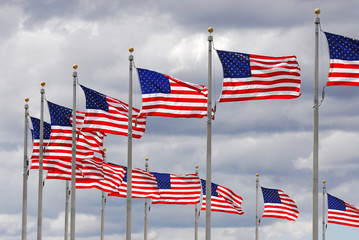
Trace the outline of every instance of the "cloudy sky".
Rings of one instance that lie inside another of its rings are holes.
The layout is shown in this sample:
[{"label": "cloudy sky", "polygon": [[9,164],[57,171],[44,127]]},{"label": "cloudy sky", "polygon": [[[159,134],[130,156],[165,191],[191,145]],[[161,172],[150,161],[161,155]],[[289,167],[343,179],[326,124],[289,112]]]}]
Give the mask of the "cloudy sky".
[{"label": "cloudy sky", "polygon": [[[269,100],[218,104],[216,118],[212,124],[212,181],[229,188],[244,198],[242,216],[223,213],[212,213],[212,239],[232,240],[237,239],[249,240],[254,238],[255,216],[255,174],[260,173],[260,186],[283,189],[297,203],[300,213],[296,222],[270,218],[262,219],[259,234],[260,239],[267,240],[311,240],[312,198],[313,106],[314,66],[314,10],[319,7],[322,30],[359,39],[357,12],[359,1],[272,0],[172,1],[164,0],[148,1],[30,0],[3,0],[0,4],[0,89],[1,93],[0,146],[1,159],[0,178],[2,183],[0,203],[0,238],[6,240],[20,239],[21,233],[23,158],[24,152],[24,99],[28,96],[30,116],[40,117],[40,82],[45,81],[46,100],[72,108],[72,65],[78,64],[78,81],[84,85],[128,103],[128,49],[133,46],[135,66],[168,74],[184,81],[207,85],[208,27],[213,27],[214,47],[218,49],[273,56],[297,55],[302,77],[301,96],[293,100]],[[356,87],[327,87],[325,98],[319,109],[319,175],[320,235],[322,208],[321,182],[325,178],[329,193],[359,207],[358,145],[359,141],[359,93]],[[151,171],[174,173],[193,173],[198,163],[200,177],[206,179],[206,119],[179,119],[148,117],[145,137],[133,141],[133,167],[143,168],[148,156]],[[153,205],[149,214],[148,239],[164,240],[168,239],[181,240],[194,238],[194,206],[177,206]],[[48,180],[44,186],[43,223],[43,239],[63,239],[65,198],[65,185],[64,181]],[[97,190],[77,190],[76,195],[77,200],[76,231],[77,239],[99,239],[100,227],[101,193]],[[105,240],[124,239],[126,226],[126,199],[108,197],[105,213]],[[36,239],[38,171],[30,171],[28,182],[28,239]],[[127,138],[120,136],[110,136],[105,139],[108,161],[126,166],[127,159]],[[143,200],[133,200],[132,240],[143,239]],[[359,229],[329,224],[325,239],[357,239]],[[325,83],[328,70],[328,51],[325,37],[321,32],[319,45],[320,59],[320,92]],[[222,70],[218,57],[213,54],[213,97],[217,101],[221,90]],[[141,107],[141,97],[137,74],[134,74],[134,106]],[[199,239],[205,239],[205,215],[203,211],[199,220]],[[82,90],[78,89],[76,102],[80,110],[84,110],[85,100]],[[263,200],[260,196],[259,211],[263,212]],[[45,110],[45,120],[49,121],[49,113]]]}]

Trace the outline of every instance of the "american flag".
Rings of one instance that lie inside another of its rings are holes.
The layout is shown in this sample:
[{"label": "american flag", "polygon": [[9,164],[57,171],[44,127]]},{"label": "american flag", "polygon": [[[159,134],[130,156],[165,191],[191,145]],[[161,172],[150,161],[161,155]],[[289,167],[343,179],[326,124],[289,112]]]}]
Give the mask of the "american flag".
[{"label": "american flag", "polygon": [[104,178],[103,164],[103,160],[101,158],[95,157],[91,159],[85,159],[81,161],[81,178],[79,178],[79,180],[84,181],[96,181],[103,180]]},{"label": "american flag", "polygon": [[294,201],[286,194],[281,190],[279,189],[271,189],[262,187],[261,186],[263,195],[264,203],[264,212],[262,216],[263,217],[283,218],[291,221],[295,221],[298,217],[299,213],[298,209]]},{"label": "american flag", "polygon": [[145,69],[137,68],[142,92],[142,106],[140,115],[151,116],[156,116],[178,118],[202,118],[207,116],[207,94],[208,90],[205,86],[182,81],[167,75]]},{"label": "american flag", "polygon": [[[72,174],[71,169],[69,166],[69,164],[63,164],[60,162],[56,163],[55,163],[52,165],[48,164],[48,169],[46,177],[46,179],[66,180],[70,181],[72,178]],[[80,162],[76,162],[76,179],[82,178],[82,165]]]},{"label": "american flag", "polygon": [[[237,214],[241,215],[245,212],[242,211],[241,205],[243,200],[243,198],[236,194],[231,190],[225,187],[218,185],[214,183],[211,183],[211,211],[223,212]],[[203,194],[202,205],[201,210],[206,210],[206,180],[201,179],[202,189]]]},{"label": "american flag", "polygon": [[[40,119],[32,117],[30,117],[32,125],[31,133],[32,133],[33,146],[31,160],[31,169],[37,169],[39,168],[39,164],[40,144]],[[43,130],[43,146],[46,146],[50,138],[51,130],[51,126],[48,122],[43,122],[44,125]]]},{"label": "american flag", "polygon": [[327,86],[340,85],[359,86],[359,40],[326,32],[324,32],[328,41],[330,57],[330,65]]},{"label": "american flag", "polygon": [[[156,199],[160,198],[159,190],[157,184],[155,176],[152,174],[143,170],[136,168],[135,167],[132,171],[132,198],[149,198]],[[117,190],[116,192],[108,194],[110,195],[108,196],[127,197],[127,169],[126,167],[126,172],[122,182],[120,186]]]},{"label": "american flag", "polygon": [[159,199],[153,199],[152,202],[154,204],[198,204],[200,200],[201,191],[201,187],[200,180],[197,174],[171,174],[163,173],[151,172],[155,177],[157,181],[157,185],[159,189],[160,197]]},{"label": "american flag", "polygon": [[222,90],[219,102],[226,102],[252,100],[273,99],[292,99],[300,96],[300,87],[301,83],[300,76],[300,70],[296,56],[292,56],[274,57],[217,50],[218,55],[223,67],[223,74],[224,76]]},{"label": "american flag", "polygon": [[345,225],[355,227],[359,227],[359,209],[356,208],[352,205],[346,202],[327,193],[328,201],[328,223],[331,223]]},{"label": "american flag", "polygon": [[110,193],[116,193],[121,184],[125,174],[125,168],[122,166],[111,163],[105,162],[103,162],[103,172],[104,176],[103,179],[90,181],[88,180],[80,181],[76,180],[76,188],[96,188],[102,191]]},{"label": "american flag", "polygon": [[[86,100],[86,112],[84,122],[82,127],[82,131],[88,132],[89,131],[96,131],[104,133],[127,136],[128,134],[128,111],[129,105],[119,100],[103,94],[96,91],[80,85],[83,90],[85,94]],[[139,116],[140,109],[132,108],[132,131],[133,129],[132,136],[134,138],[141,138],[145,131],[146,123],[146,118],[143,116]]]},{"label": "american flag", "polygon": [[[96,131],[86,131],[82,129],[85,117],[85,112],[80,111],[76,111],[76,125],[77,131],[76,148],[79,150],[85,150],[96,152],[104,156],[103,145],[103,140],[106,135],[107,134]],[[70,119],[71,125],[72,123],[73,115],[71,115]]]},{"label": "american flag", "polygon": [[[104,179],[103,163],[102,159],[95,157],[92,159],[85,159],[80,162],[76,162],[76,189],[78,184],[78,183],[82,183],[82,188],[92,188],[91,184],[92,182],[96,182]],[[62,171],[58,169],[52,169],[54,170],[49,170],[46,179],[50,179],[71,180],[71,173],[67,171]]]},{"label": "american flag", "polygon": [[[51,133],[49,143],[45,146],[44,159],[44,170],[52,170],[56,169],[57,173],[62,171],[66,173],[71,174],[72,160],[72,124],[71,122],[72,110],[68,108],[55,104],[51,102],[47,101],[49,109],[51,120]],[[92,137],[88,139],[88,135],[81,134],[77,130],[77,142],[78,146],[76,149],[76,160],[79,161],[86,159],[91,159],[94,157],[94,153],[95,145],[91,143],[94,139]],[[101,146],[98,146],[98,149],[102,148],[102,138],[100,142]],[[82,167],[76,167],[80,169]]]}]

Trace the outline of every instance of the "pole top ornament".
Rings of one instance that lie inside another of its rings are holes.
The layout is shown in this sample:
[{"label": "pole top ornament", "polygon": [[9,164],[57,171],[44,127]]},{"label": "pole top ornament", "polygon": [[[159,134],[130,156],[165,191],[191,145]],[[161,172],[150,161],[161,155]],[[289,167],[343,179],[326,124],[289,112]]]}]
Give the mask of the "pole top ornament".
[{"label": "pole top ornament", "polygon": [[321,11],[320,10],[318,7],[316,10],[315,8],[315,14],[319,15]]}]

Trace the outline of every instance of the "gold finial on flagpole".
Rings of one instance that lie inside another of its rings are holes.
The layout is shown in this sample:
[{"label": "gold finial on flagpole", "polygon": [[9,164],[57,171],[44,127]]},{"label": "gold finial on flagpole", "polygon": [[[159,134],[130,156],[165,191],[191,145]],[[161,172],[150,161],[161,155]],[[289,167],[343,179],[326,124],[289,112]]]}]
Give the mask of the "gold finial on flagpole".
[{"label": "gold finial on flagpole", "polygon": [[256,173],[256,177],[259,177],[259,173]]},{"label": "gold finial on flagpole", "polygon": [[134,52],[134,48],[132,47],[130,47],[129,50],[130,53]]},{"label": "gold finial on flagpole", "polygon": [[103,150],[105,153],[107,149],[105,148],[103,148]]},{"label": "gold finial on flagpole", "polygon": [[149,159],[147,156],[145,159],[146,163]]},{"label": "gold finial on flagpole", "polygon": [[78,67],[78,65],[76,64],[75,65],[74,63],[73,68],[75,71]]},{"label": "gold finial on flagpole", "polygon": [[320,13],[320,9],[318,8],[316,9],[315,10],[315,14],[319,15]]},{"label": "gold finial on flagpole", "polygon": [[29,98],[25,98],[25,102],[29,102]]},{"label": "gold finial on flagpole", "polygon": [[41,86],[44,87],[46,85],[45,82],[41,82]]},{"label": "gold finial on flagpole", "polygon": [[323,184],[327,183],[326,182],[326,180],[323,180]]},{"label": "gold finial on flagpole", "polygon": [[209,26],[208,31],[210,34],[213,32],[213,28],[211,27],[210,28]]},{"label": "gold finial on flagpole", "polygon": [[195,168],[198,169],[199,167],[199,165],[195,165]]}]

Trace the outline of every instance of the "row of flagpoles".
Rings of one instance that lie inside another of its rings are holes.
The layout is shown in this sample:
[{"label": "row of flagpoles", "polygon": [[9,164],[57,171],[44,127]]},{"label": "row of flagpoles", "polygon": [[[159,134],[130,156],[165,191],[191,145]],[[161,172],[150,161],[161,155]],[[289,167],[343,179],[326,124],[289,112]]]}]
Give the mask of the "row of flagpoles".
[{"label": "row of flagpoles", "polygon": [[[129,101],[128,105],[118,100],[80,85],[86,96],[86,113],[81,113],[76,110],[77,65],[74,65],[73,80],[73,109],[62,110],[70,114],[72,123],[67,123],[71,137],[71,159],[71,164],[67,163],[71,170],[71,223],[70,236],[71,240],[75,240],[76,186],[76,168],[77,160],[81,154],[89,154],[87,149],[78,149],[79,144],[82,140],[86,142],[89,135],[93,134],[102,141],[106,134],[114,134],[127,136],[128,140],[127,157],[127,183],[126,240],[131,240],[132,192],[132,137],[141,138],[145,130],[147,116],[198,118],[207,117],[206,183],[212,183],[211,174],[211,166],[212,158],[211,153],[212,129],[211,122],[213,117],[212,98],[212,71],[213,29],[209,27],[208,46],[208,87],[182,81],[170,76],[141,68],[136,68],[138,74],[142,92],[142,108],[139,110],[132,107],[133,61],[133,48],[130,48],[129,63]],[[223,67],[223,82],[222,91],[219,102],[239,101],[269,99],[292,99],[300,96],[300,69],[295,56],[273,57],[216,50]],[[356,54],[349,54],[357,51],[359,45],[357,40],[325,32],[328,41],[330,56],[330,69],[327,85],[344,85],[357,86],[359,81],[356,71],[357,66],[355,61],[359,60]],[[319,9],[317,9],[315,23],[315,71],[314,94],[313,153],[313,207],[312,236],[314,240],[318,240],[318,111],[319,107],[318,94],[318,64],[319,60],[318,49],[318,40],[320,29]],[[48,146],[44,146],[44,124],[43,117],[45,97],[44,82],[41,91],[41,110],[40,115],[38,165],[39,171],[38,212],[37,235],[40,240],[42,235],[42,200],[44,156],[47,162],[49,155],[54,154]],[[24,175],[23,182],[24,186],[23,195],[23,228],[22,237],[26,240],[26,218],[27,178],[29,165],[27,151],[28,103],[25,108]],[[206,200],[206,240],[211,240],[211,204],[212,198],[210,193]],[[99,124],[92,120],[100,115],[102,117],[114,116],[119,119],[122,128],[127,121],[127,132],[107,118],[104,125]],[[95,152],[105,154],[96,148],[90,150],[91,157]],[[211,192],[211,184],[206,184],[205,192]],[[79,117],[83,120],[79,131],[77,126]],[[49,108],[56,105],[48,101]],[[260,225],[257,216],[256,221],[256,228]],[[346,49],[343,51],[343,43]]]}]

